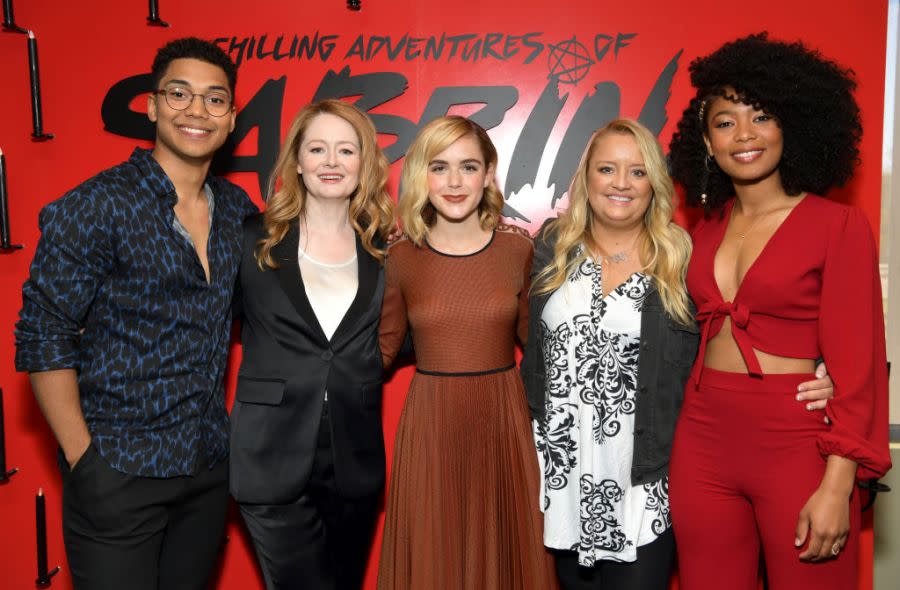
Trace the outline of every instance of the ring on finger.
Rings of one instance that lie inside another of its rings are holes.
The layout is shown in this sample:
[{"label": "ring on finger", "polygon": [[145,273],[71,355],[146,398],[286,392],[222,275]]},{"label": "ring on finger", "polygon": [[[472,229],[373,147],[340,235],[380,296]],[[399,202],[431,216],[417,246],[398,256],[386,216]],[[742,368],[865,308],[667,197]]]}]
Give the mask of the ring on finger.
[{"label": "ring on finger", "polygon": [[832,545],[831,550],[831,555],[835,557],[838,556],[842,548],[839,542],[836,542]]}]

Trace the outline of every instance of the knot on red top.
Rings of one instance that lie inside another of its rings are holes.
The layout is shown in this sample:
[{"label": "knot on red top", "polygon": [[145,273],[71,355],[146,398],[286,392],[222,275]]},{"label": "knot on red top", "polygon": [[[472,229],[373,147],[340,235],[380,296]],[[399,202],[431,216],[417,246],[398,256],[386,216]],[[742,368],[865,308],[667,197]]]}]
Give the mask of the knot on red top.
[{"label": "knot on red top", "polygon": [[710,337],[711,328],[713,321],[722,316],[730,316],[732,323],[732,334],[747,366],[749,374],[758,376],[762,374],[761,368],[753,348],[749,335],[746,330],[750,319],[750,310],[747,306],[740,303],[726,302],[722,301],[717,303],[711,302],[703,305],[699,310],[696,316],[697,323],[703,325],[699,354],[697,361],[700,369],[697,381],[699,383],[704,365],[706,348]]}]

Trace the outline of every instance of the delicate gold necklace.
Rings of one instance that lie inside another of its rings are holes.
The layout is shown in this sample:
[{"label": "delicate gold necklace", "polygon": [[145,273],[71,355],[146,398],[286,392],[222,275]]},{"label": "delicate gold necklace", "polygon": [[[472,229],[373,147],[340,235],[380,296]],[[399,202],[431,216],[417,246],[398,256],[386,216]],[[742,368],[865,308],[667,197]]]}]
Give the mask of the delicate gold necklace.
[{"label": "delicate gold necklace", "polygon": [[[778,208],[772,209],[763,213],[760,213],[754,216],[753,220],[749,226],[742,232],[737,232],[740,240],[744,240],[745,237],[750,234],[755,227],[761,219],[767,216],[771,213],[778,210]],[[745,217],[747,216],[742,213]]]}]

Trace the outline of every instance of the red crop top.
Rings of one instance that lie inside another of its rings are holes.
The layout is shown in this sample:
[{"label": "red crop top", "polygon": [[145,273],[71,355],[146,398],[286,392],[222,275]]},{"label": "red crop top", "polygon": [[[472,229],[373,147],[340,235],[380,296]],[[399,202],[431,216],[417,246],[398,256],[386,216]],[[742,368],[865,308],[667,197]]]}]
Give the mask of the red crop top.
[{"label": "red crop top", "polygon": [[732,318],[731,330],[752,376],[763,377],[754,349],[780,356],[798,358],[823,357],[835,387],[834,399],[828,401],[826,413],[832,424],[817,443],[822,456],[837,455],[852,459],[859,464],[857,475],[860,479],[880,477],[890,468],[887,413],[888,397],[884,323],[877,253],[870,225],[860,210],[810,194],[792,210],[747,271],[733,301],[724,302],[714,277],[714,258],[724,236],[734,200],[727,202],[721,216],[716,212],[698,224],[693,233],[694,248],[687,276],[688,289],[698,309],[697,319],[703,333],[694,371],[701,378],[707,341],[721,330],[726,315]]}]

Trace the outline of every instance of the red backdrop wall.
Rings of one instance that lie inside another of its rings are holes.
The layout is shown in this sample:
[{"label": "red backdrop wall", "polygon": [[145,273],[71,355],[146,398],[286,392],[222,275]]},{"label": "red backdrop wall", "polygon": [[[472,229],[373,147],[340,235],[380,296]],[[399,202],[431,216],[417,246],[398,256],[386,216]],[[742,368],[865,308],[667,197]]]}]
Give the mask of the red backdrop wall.
[{"label": "red backdrop wall", "polygon": [[[26,45],[23,34],[0,33],[0,146],[7,159],[12,239],[25,249],[0,257],[0,384],[5,394],[7,464],[21,468],[9,484],[0,487],[0,577],[7,588],[29,588],[36,578],[34,494],[41,486],[47,495],[50,565],[64,565],[53,587],[70,588],[61,536],[60,483],[55,461],[56,445],[31,395],[27,376],[14,372],[13,328],[21,302],[20,291],[38,239],[37,218],[40,208],[92,174],[126,159],[135,143],[146,145],[147,127],[127,111],[145,111],[146,94],[110,91],[119,82],[148,72],[156,48],[174,37],[193,35],[215,40],[241,64],[236,102],[244,108],[229,173],[261,206],[260,183],[294,112],[314,97],[341,89],[370,105],[388,152],[398,159],[424,113],[477,113],[492,120],[490,132],[500,151],[499,179],[515,222],[533,229],[565,204],[561,196],[586,134],[603,123],[592,115],[639,117],[658,129],[665,146],[691,93],[686,65],[730,39],[766,29],[780,39],[801,39],[857,71],[865,130],[859,172],[836,198],[859,205],[878,228],[887,1],[867,0],[865,7],[847,12],[845,2],[764,0],[738,7],[708,0],[673,2],[662,0],[521,0],[517,2],[362,0],[362,12],[348,11],[343,0],[313,2],[212,0],[160,1],[160,16],[172,25],[168,29],[146,26],[147,2],[20,0],[14,4],[17,23],[35,31],[40,49],[45,129],[57,137],[47,143],[32,143]],[[241,525],[233,513],[215,587],[221,589],[262,588]],[[385,438],[390,465],[394,434],[410,374],[405,368],[387,385],[384,410]],[[864,534],[859,588],[871,589],[871,530]],[[366,588],[374,588],[381,534],[379,529],[372,551]],[[233,343],[229,399],[240,355],[240,346]],[[396,162],[391,187],[395,191],[400,167]]]}]

